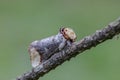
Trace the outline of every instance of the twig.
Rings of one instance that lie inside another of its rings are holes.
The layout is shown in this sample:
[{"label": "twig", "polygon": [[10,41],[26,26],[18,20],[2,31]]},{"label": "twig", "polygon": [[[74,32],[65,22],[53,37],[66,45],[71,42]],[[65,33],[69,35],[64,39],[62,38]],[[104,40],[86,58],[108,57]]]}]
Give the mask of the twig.
[{"label": "twig", "polygon": [[51,58],[44,62],[40,65],[35,68],[34,68],[30,71],[25,73],[16,79],[17,80],[38,80],[39,78],[40,77],[41,77],[46,74],[50,71],[54,69],[58,66],[62,64],[64,62],[71,59],[73,57],[74,57],[79,54],[83,52],[84,51],[96,46],[97,45],[109,39],[113,39],[112,38],[120,33],[120,18],[115,21],[109,24],[108,26],[101,30],[97,30],[94,34],[86,37],[79,41],[72,44],[72,46],[68,47],[63,50],[59,52],[54,54]]}]

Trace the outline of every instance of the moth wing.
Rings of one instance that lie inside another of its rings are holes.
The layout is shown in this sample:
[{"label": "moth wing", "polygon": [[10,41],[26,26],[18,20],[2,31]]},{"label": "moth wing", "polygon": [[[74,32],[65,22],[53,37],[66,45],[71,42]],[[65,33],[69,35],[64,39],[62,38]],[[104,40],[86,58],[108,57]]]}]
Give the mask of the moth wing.
[{"label": "moth wing", "polygon": [[35,48],[32,48],[29,50],[31,63],[32,67],[34,67],[38,66],[41,62],[41,57],[39,53],[37,52]]}]

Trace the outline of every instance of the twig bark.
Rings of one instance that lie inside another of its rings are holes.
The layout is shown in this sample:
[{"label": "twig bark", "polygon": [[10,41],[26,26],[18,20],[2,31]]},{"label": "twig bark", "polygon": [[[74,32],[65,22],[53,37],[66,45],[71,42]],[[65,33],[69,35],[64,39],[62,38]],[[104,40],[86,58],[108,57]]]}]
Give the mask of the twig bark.
[{"label": "twig bark", "polygon": [[62,64],[64,62],[71,59],[73,57],[74,57],[79,54],[83,52],[84,51],[96,46],[97,45],[109,39],[113,39],[112,38],[120,33],[120,18],[115,21],[109,24],[108,26],[101,30],[97,30],[94,34],[86,37],[79,41],[72,44],[72,46],[68,47],[61,51],[57,53],[56,53],[49,59],[40,65],[35,68],[34,68],[30,71],[25,73],[17,78],[16,80],[38,80],[39,78],[40,77],[41,77],[46,74],[50,71],[54,69],[58,66]]}]

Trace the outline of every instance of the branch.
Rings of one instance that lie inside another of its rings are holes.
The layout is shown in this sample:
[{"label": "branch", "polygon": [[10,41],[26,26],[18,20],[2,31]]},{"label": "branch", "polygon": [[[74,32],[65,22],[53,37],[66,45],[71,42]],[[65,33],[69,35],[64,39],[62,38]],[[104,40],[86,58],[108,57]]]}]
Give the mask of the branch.
[{"label": "branch", "polygon": [[71,59],[73,57],[74,57],[79,54],[83,52],[84,51],[96,46],[97,45],[109,39],[113,39],[112,38],[120,33],[120,18],[115,21],[109,24],[108,26],[101,30],[97,30],[94,34],[86,37],[79,41],[72,44],[72,46],[68,47],[63,50],[59,52],[54,54],[51,58],[41,64],[35,68],[34,68],[30,71],[25,73],[16,79],[17,80],[38,80],[39,78],[40,77],[41,77],[46,74],[50,71],[54,69],[58,66],[62,64],[64,62]]}]

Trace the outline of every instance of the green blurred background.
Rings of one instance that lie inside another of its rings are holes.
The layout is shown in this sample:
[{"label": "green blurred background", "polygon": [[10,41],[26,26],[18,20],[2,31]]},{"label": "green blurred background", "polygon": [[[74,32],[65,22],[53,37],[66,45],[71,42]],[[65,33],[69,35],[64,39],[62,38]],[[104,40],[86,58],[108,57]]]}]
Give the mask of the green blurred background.
[{"label": "green blurred background", "polygon": [[[28,53],[27,50],[30,43],[35,40],[40,39],[56,34],[61,26],[68,26],[74,29],[78,37],[77,40],[79,40],[85,36],[89,35],[95,32],[96,30],[104,28],[107,24],[116,19],[120,16],[120,0],[0,0],[0,80],[13,80],[20,75],[27,71],[31,70],[31,66]],[[107,41],[90,50],[84,52],[76,57],[71,59],[71,60],[66,62],[54,70],[50,72],[40,79],[41,80],[120,80],[120,44],[120,40],[115,38]]]}]

